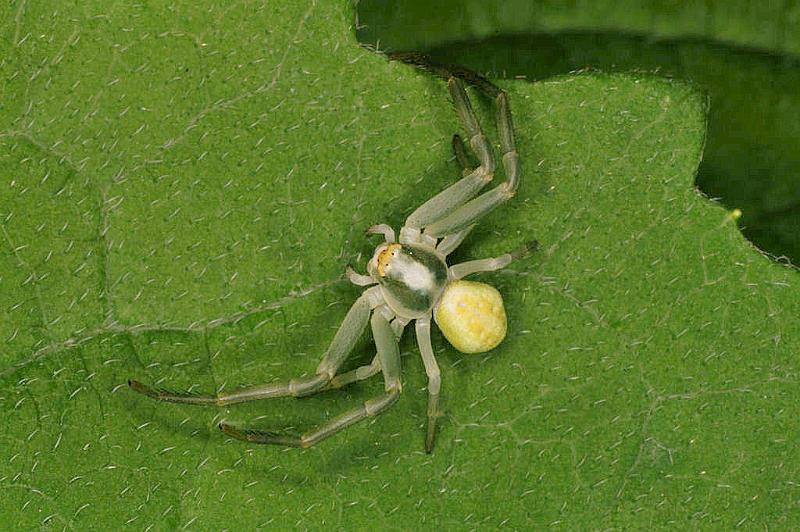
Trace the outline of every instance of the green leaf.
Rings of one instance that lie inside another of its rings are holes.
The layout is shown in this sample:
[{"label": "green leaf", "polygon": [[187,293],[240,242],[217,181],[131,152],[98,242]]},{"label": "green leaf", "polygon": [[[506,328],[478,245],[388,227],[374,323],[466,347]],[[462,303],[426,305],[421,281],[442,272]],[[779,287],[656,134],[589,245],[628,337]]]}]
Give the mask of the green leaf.
[{"label": "green leaf", "polygon": [[768,3],[745,0],[730,2],[599,1],[590,4],[519,0],[492,1],[452,0],[437,3],[433,11],[428,1],[400,0],[387,10],[383,2],[364,0],[359,4],[362,42],[379,43],[382,49],[426,50],[440,61],[466,65],[494,76],[536,79],[587,68],[611,72],[647,71],[691,81],[710,94],[708,142],[696,181],[701,191],[744,213],[739,223],[747,237],[763,250],[800,264],[800,189],[797,185],[800,168],[796,140],[800,134],[800,30],[800,7],[784,3]]},{"label": "green leaf", "polygon": [[[691,188],[704,140],[706,99],[689,86],[647,75],[576,75],[539,83],[507,82],[525,171],[517,198],[488,218],[455,256],[455,261],[500,254],[536,237],[543,250],[496,274],[479,276],[503,292],[509,317],[509,338],[489,355],[459,356],[437,332],[433,342],[443,373],[444,415],[433,455],[423,453],[427,381],[411,333],[402,340],[405,394],[391,411],[305,451],[248,445],[222,437],[215,424],[221,419],[258,428],[303,430],[382,391],[380,379],[302,400],[281,399],[215,410],[155,403],[127,389],[131,377],[172,388],[205,391],[273,381],[312,371],[358,290],[341,279],[345,263],[362,268],[372,249],[362,230],[376,222],[400,225],[413,208],[459,176],[448,147],[458,125],[442,82],[357,47],[351,26],[354,14],[341,2],[327,1],[207,8],[186,2],[161,6],[92,4],[65,10],[29,2],[3,6],[0,129],[0,295],[0,407],[4,421],[0,444],[0,513],[11,528],[173,529],[486,527],[537,528],[558,523],[571,528],[639,528],[658,525],[792,527],[797,521],[797,274],[757,253],[737,230],[729,214]],[[354,355],[353,366],[372,357],[367,337]],[[490,105],[478,105],[493,139]]]}]

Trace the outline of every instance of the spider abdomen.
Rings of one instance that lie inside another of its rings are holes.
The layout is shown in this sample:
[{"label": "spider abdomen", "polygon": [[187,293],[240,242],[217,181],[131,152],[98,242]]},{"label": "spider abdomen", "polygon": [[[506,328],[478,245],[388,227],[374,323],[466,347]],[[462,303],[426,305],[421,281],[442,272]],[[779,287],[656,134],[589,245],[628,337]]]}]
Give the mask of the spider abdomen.
[{"label": "spider abdomen", "polygon": [[456,280],[447,285],[434,312],[434,319],[447,340],[458,350],[464,353],[481,353],[493,349],[505,338],[507,323],[502,297],[496,289],[488,284],[462,280]]}]

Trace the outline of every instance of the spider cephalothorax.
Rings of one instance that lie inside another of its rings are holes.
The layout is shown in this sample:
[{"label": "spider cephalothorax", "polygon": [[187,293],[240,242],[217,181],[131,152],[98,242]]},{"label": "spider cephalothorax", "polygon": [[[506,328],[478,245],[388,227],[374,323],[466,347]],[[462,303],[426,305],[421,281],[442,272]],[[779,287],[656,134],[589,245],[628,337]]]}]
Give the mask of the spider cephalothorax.
[{"label": "spider cephalothorax", "polygon": [[[406,325],[414,320],[418,345],[428,379],[428,427],[425,447],[429,453],[433,446],[441,380],[430,337],[431,319],[435,321],[453,346],[465,353],[485,352],[497,346],[506,335],[506,317],[500,293],[490,285],[461,280],[475,272],[499,270],[529,250],[531,245],[495,258],[476,260],[448,266],[446,257],[458,247],[484,215],[515,195],[520,169],[506,93],[481,77],[462,69],[448,79],[448,87],[457,112],[468,135],[468,143],[481,162],[475,169],[468,168],[465,146],[457,134],[453,140],[454,151],[464,171],[464,177],[423,204],[408,217],[397,238],[392,228],[384,224],[370,227],[367,234],[382,234],[384,238],[367,265],[366,276],[347,267],[348,278],[356,285],[367,287],[350,309],[313,375],[214,395],[200,395],[155,389],[133,380],[128,383],[135,390],[156,399],[178,403],[223,405],[282,396],[302,397],[321,391],[340,387],[382,373],[386,392],[367,401],[360,406],[300,436],[245,429],[222,423],[220,429],[230,436],[252,442],[308,447],[352,424],[385,411],[398,399],[402,389],[398,341]],[[462,82],[455,75],[464,77],[493,98],[497,106],[497,122],[505,181],[490,191],[480,194],[481,189],[493,179],[495,162],[491,146],[478,124]],[[345,373],[338,371],[369,322],[378,353],[370,364]]]},{"label": "spider cephalothorax", "polygon": [[373,280],[380,284],[382,296],[397,315],[409,319],[415,319],[429,313],[441,294],[447,282],[447,267],[443,257],[437,254],[435,250],[417,246],[390,243],[376,254],[376,267],[372,268],[373,261],[370,261],[368,268]]}]

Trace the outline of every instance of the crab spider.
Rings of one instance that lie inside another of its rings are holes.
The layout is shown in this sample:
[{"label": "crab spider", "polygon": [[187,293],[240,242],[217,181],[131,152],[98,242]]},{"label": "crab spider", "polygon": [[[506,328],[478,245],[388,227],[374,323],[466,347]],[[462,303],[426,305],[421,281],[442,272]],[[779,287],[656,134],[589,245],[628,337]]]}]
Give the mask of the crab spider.
[{"label": "crab spider", "polygon": [[[366,233],[384,235],[368,263],[366,276],[347,266],[347,277],[356,285],[367,287],[348,312],[313,375],[276,383],[260,385],[214,395],[201,395],[156,389],[134,380],[128,382],[132,389],[156,400],[197,405],[224,405],[283,396],[301,397],[336,388],[382,373],[385,385],[384,393],[368,400],[361,405],[299,436],[248,429],[223,423],[218,426],[227,435],[250,442],[307,448],[357,422],[384,412],[398,400],[402,389],[400,356],[398,341],[407,325],[414,320],[417,341],[428,380],[427,433],[424,448],[430,453],[434,441],[441,383],[440,372],[431,344],[431,320],[435,321],[451,344],[460,351],[467,353],[485,352],[497,346],[506,335],[506,317],[500,293],[490,285],[462,280],[470,274],[501,269],[527,252],[535,243],[497,257],[448,266],[445,258],[459,246],[482,217],[514,196],[519,183],[520,167],[515,144],[510,110],[506,93],[476,74],[462,70],[448,75],[448,88],[471,148],[481,163],[470,171],[464,143],[457,134],[453,139],[453,148],[464,174],[463,178],[425,202],[409,216],[397,237],[391,227],[382,224],[371,227]],[[482,131],[461,80],[457,76],[463,77],[494,98],[505,181],[487,192],[478,195],[495,174],[495,161],[491,145]],[[348,372],[338,372],[369,322],[377,352],[371,363]]]}]

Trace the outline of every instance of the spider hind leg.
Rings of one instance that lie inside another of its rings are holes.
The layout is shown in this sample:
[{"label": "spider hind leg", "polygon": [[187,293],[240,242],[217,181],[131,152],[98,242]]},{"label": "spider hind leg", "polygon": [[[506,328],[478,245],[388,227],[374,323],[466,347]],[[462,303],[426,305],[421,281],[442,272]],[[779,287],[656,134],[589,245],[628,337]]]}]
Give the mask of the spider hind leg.
[{"label": "spider hind leg", "polygon": [[323,390],[331,380],[328,375],[316,374],[312,376],[296,378],[288,381],[255,386],[215,395],[196,394],[188,392],[181,392],[152,387],[135,380],[129,380],[128,383],[131,389],[137,392],[159,401],[187,404],[202,405],[214,405],[221,406],[268,398],[288,396],[301,397],[313,394]]},{"label": "spider hind leg", "polygon": [[314,375],[275,383],[263,384],[214,395],[172,391],[152,387],[135,380],[127,381],[132,390],[159,401],[198,405],[214,405],[221,406],[263,399],[288,396],[301,397],[309,395],[325,390],[334,379],[339,368],[350,353],[366,327],[373,307],[377,305],[379,293],[372,288],[365,291],[362,295],[351,307],[331,342]]},{"label": "spider hind leg", "polygon": [[307,448],[366,418],[379,415],[392,406],[399,398],[402,388],[400,376],[401,369],[399,348],[395,334],[389,322],[381,312],[375,312],[371,319],[372,330],[385,383],[385,393],[367,400],[361,405],[330,420],[299,436],[269,431],[262,431],[239,427],[221,422],[218,427],[226,434],[237,439],[253,443],[278,445]]},{"label": "spider hind leg", "polygon": [[362,420],[379,414],[386,410],[396,402],[400,394],[399,390],[393,390],[369,400],[356,408],[338,416],[299,436],[295,436],[276,432],[240,428],[224,423],[219,424],[220,430],[231,437],[252,443],[265,444],[271,444],[294,447],[307,448]]}]

